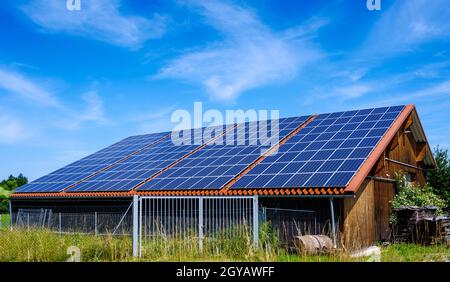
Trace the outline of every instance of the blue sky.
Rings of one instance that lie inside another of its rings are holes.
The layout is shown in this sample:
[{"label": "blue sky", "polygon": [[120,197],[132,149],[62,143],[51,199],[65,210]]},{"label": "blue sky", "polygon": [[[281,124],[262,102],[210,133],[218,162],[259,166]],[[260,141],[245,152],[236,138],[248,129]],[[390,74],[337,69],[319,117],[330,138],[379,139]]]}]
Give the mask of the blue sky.
[{"label": "blue sky", "polygon": [[232,1],[163,1],[81,0],[81,11],[66,10],[66,0],[22,0],[0,2],[0,178],[21,172],[34,179],[130,135],[170,130],[174,126],[169,119],[175,109],[192,110],[194,101],[202,101],[205,109],[269,109],[279,110],[282,117],[357,108],[410,103],[416,104],[431,145],[450,146],[450,6],[447,0],[415,0],[405,1],[381,0],[381,11],[368,11],[365,0],[329,1],[280,1],[276,0]]}]

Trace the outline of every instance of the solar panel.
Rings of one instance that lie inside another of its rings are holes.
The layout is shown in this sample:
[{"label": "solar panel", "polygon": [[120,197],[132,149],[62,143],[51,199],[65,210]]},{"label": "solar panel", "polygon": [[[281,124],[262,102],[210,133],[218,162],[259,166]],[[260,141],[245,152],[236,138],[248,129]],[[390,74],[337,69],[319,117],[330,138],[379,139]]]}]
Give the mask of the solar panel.
[{"label": "solar panel", "polygon": [[[176,132],[169,138],[169,132],[143,135],[130,137],[36,180],[17,189],[17,193],[38,192],[126,191],[138,187],[140,191],[159,190],[220,189],[252,164],[271,147],[305,122],[310,116],[279,119],[279,130],[269,127],[266,133],[266,124],[251,122],[235,125],[224,134],[224,126],[201,128]],[[232,185],[231,189],[250,188],[286,188],[345,187],[350,181],[404,108],[404,106],[380,108],[321,114],[292,136],[279,148],[277,153],[267,157]],[[176,144],[176,137],[182,133],[194,142],[187,144]],[[217,141],[203,147],[198,147],[213,138]],[[222,145],[219,141],[227,142]]]},{"label": "solar panel", "polygon": [[318,116],[284,144],[280,148],[277,154],[266,158],[247,174],[241,177],[230,189],[251,188],[304,188],[327,187],[345,187],[364,162],[405,106],[396,106],[361,110],[323,114]]},{"label": "solar panel", "polygon": [[192,189],[220,189],[248,166],[254,162],[268,149],[305,122],[311,116],[303,116],[301,117],[287,118],[278,120],[278,127],[271,128],[272,122],[249,122],[237,125],[235,129],[226,133],[224,138],[229,141],[224,144],[217,144],[209,145],[203,148],[156,177],[141,186],[138,190],[166,190],[181,189],[185,190]]},{"label": "solar panel", "polygon": [[[70,188],[65,192],[82,192],[86,191],[90,192],[99,191],[129,191],[135,186],[157,173],[166,168],[176,161],[195,150],[201,145],[209,141],[223,133],[224,127],[219,125],[218,127],[207,127],[199,129],[186,130],[184,137],[189,137],[187,145],[175,144],[173,138],[168,138],[157,144],[136,154],[117,164]],[[179,132],[175,132],[174,137],[182,134]]]},{"label": "solar panel", "polygon": [[117,162],[135,152],[143,148],[156,142],[165,136],[168,136],[169,132],[150,134],[129,137],[84,158],[55,171],[15,190],[15,192],[21,193],[42,192],[59,192],[85,178]]}]

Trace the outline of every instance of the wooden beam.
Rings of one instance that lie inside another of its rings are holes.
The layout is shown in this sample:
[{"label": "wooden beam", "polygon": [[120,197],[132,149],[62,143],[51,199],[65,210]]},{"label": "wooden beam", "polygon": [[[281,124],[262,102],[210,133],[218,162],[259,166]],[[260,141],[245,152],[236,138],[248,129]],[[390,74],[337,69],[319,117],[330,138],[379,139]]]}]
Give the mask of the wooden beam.
[{"label": "wooden beam", "polygon": [[411,126],[413,122],[413,115],[410,115],[406,122],[405,126],[405,130],[409,129],[410,125]]},{"label": "wooden beam", "polygon": [[389,149],[391,151],[393,151],[399,144],[400,132],[397,132],[395,139],[394,137],[390,144]]},{"label": "wooden beam", "polygon": [[428,147],[426,143],[417,143],[418,151],[417,149],[416,156],[416,162],[420,162],[424,160],[428,151]]}]

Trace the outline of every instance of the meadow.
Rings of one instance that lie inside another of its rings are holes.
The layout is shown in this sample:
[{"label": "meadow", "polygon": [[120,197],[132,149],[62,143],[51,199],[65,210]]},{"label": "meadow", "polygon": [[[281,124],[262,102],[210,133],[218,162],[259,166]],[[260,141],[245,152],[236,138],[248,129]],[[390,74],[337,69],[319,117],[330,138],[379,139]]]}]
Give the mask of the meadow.
[{"label": "meadow", "polygon": [[[195,240],[185,239],[178,241],[160,241],[156,252],[149,254],[144,254],[142,258],[132,258],[132,242],[130,237],[99,236],[76,234],[59,234],[45,229],[15,230],[2,229],[0,233],[0,261],[5,262],[63,262],[69,258],[68,247],[75,246],[80,249],[81,261],[89,262],[110,261],[114,262],[121,261],[217,261],[296,262],[334,262],[365,261],[369,258],[351,258],[349,252],[340,249],[328,255],[301,255],[288,252],[284,249],[270,244],[262,244],[258,251],[254,250],[250,242],[240,238],[222,243],[219,251],[206,242],[202,256],[196,251]],[[386,246],[380,246],[382,251],[381,262],[417,262],[450,261],[450,246],[444,245],[424,246],[412,244],[393,244]]]}]

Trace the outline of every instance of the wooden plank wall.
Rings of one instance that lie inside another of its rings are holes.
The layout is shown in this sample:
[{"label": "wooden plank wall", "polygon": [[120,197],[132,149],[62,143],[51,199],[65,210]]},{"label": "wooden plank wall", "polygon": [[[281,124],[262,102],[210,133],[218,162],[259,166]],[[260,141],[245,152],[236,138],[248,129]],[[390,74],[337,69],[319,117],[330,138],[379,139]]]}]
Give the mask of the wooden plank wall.
[{"label": "wooden plank wall", "polygon": [[375,219],[375,240],[378,241],[388,240],[390,233],[389,224],[389,220],[391,212],[391,206],[390,201],[392,201],[395,195],[396,191],[396,187],[395,183],[374,180],[374,197]]},{"label": "wooden plank wall", "polygon": [[343,222],[343,243],[346,248],[351,250],[369,246],[376,240],[375,233],[376,225],[375,221],[374,194],[374,180],[366,180],[358,192],[356,198],[352,198],[344,199],[343,210],[344,221]]},{"label": "wooden plank wall", "polygon": [[424,156],[423,150],[426,150],[426,144],[422,143],[416,143],[411,134],[403,133],[406,128],[401,128],[388,147],[383,155],[379,160],[372,173],[372,175],[386,178],[395,179],[395,172],[401,171],[415,175],[415,180],[419,185],[424,185],[426,181],[426,175],[424,170],[413,168],[387,161],[383,158],[387,158],[418,167],[423,167],[422,161]]}]

